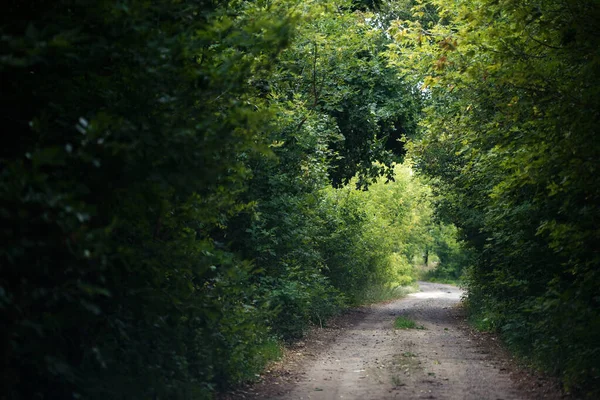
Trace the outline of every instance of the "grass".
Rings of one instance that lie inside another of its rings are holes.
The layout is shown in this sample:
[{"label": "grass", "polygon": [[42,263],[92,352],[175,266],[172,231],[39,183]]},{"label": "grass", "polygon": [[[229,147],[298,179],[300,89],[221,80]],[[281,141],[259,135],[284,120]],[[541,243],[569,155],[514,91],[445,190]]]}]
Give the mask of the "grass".
[{"label": "grass", "polygon": [[400,377],[401,376],[396,375],[392,375],[391,381],[392,379],[392,385],[397,388],[398,387],[405,386],[405,385],[402,381]]},{"label": "grass", "polygon": [[481,332],[494,332],[498,330],[498,321],[501,320],[501,315],[492,312],[478,311],[473,311],[472,309],[468,309],[468,323],[472,326],[477,330]]},{"label": "grass", "polygon": [[372,286],[368,288],[362,293],[354,299],[354,303],[362,305],[371,304],[392,300],[403,298],[405,296],[418,290],[418,286],[414,283],[406,286],[397,286],[392,288],[382,285]]},{"label": "grass", "polygon": [[469,321],[470,325],[474,327],[477,331],[484,332],[493,332],[494,330],[494,325],[493,321],[486,317],[480,317],[482,316],[474,317],[470,316]]},{"label": "grass", "polygon": [[425,329],[424,327],[416,324],[416,322],[408,318],[401,316],[400,316],[395,319],[394,324],[394,328],[399,329]]},{"label": "grass", "polygon": [[283,349],[281,343],[274,339],[269,339],[260,345],[256,352],[254,362],[254,369],[258,372],[263,370],[268,364],[272,362],[280,359],[283,355]]}]

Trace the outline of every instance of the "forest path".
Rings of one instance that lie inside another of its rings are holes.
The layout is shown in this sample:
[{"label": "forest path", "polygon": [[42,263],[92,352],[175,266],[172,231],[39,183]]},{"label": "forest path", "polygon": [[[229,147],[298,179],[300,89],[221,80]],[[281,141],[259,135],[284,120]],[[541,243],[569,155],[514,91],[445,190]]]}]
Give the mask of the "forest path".
[{"label": "forest path", "polygon": [[[273,397],[280,399],[503,399],[519,399],[527,397],[514,386],[508,373],[502,370],[459,324],[464,320],[457,307],[463,292],[454,286],[419,281],[420,291],[400,300],[371,306],[365,309],[364,319],[349,327],[331,343],[327,349],[305,365],[305,372],[289,393]],[[421,329],[395,329],[393,325],[397,316],[406,317],[415,321]]]},{"label": "forest path", "polygon": [[[402,299],[352,310],[330,328],[316,329],[311,336],[291,349],[285,359],[269,371],[260,383],[227,395],[222,399],[313,399],[471,399],[475,400],[544,399],[560,399],[560,393],[551,382],[519,370],[496,342],[493,336],[474,332],[467,327],[462,309],[459,304],[463,292],[455,286],[435,283],[419,282],[420,290]],[[420,329],[394,329],[394,320],[401,315],[416,322]]]}]

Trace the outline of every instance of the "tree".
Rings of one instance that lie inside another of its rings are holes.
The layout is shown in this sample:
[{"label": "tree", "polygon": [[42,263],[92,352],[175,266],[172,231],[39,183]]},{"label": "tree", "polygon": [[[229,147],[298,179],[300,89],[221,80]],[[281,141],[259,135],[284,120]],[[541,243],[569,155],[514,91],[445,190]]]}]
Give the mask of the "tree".
[{"label": "tree", "polygon": [[472,311],[501,331],[515,349],[559,374],[567,387],[592,397],[598,393],[600,369],[594,355],[600,351],[594,338],[599,329],[597,227],[598,176],[594,173],[600,149],[595,138],[598,125],[598,40],[592,28],[600,10],[594,1],[575,2],[557,1],[542,3],[530,1],[431,2],[438,8],[440,23],[430,28],[414,21],[398,22],[389,29],[398,42],[390,55],[392,62],[405,67],[431,99],[422,126],[424,138],[414,144],[413,154],[420,169],[435,178],[436,193],[444,196],[442,211],[460,227],[479,254],[469,278],[469,304]]},{"label": "tree", "polygon": [[[296,337],[308,326],[338,311],[352,287],[333,284],[327,270],[325,242],[343,245],[321,222],[333,220],[338,210],[324,203],[330,181],[340,186],[359,173],[358,186],[365,187],[379,175],[391,171],[396,138],[414,131],[419,99],[378,54],[390,40],[354,2],[240,1],[137,1],[98,2],[61,0],[52,2],[10,2],[2,16],[0,40],[3,89],[0,98],[2,125],[11,134],[0,150],[0,323],[3,327],[1,385],[9,399],[50,398],[210,398],[214,391],[255,376],[280,338]],[[351,229],[361,239],[360,217]],[[298,321],[298,326],[284,325],[281,321]],[[353,282],[353,271],[342,272]],[[360,215],[358,204],[349,214]]]},{"label": "tree", "polygon": [[[250,364],[266,330],[259,313],[244,314],[253,290],[238,290],[251,267],[215,241],[228,219],[247,206],[240,200],[249,172],[242,155],[269,151],[261,136],[270,118],[269,110],[257,111],[252,102],[259,92],[248,83],[249,79],[264,74],[291,37],[296,14],[279,1],[267,6],[242,2],[114,2],[60,1],[52,3],[11,2],[1,17],[2,122],[12,141],[2,146],[0,165],[1,264],[2,385],[6,398],[22,398],[207,397],[217,383],[243,378],[249,368],[240,368],[240,358]],[[254,329],[237,330],[247,324]]]}]

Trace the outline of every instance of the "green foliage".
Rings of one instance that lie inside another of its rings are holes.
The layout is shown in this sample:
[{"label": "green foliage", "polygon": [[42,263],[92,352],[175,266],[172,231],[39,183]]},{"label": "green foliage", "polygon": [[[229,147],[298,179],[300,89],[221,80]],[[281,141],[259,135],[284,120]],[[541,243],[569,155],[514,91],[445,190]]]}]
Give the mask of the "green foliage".
[{"label": "green foliage", "polygon": [[[397,137],[414,131],[419,99],[399,79],[379,53],[387,40],[383,31],[368,24],[369,14],[342,12],[330,3],[305,3],[306,17],[296,26],[297,36],[283,52],[273,74],[258,83],[264,90],[264,105],[273,111],[273,123],[278,128],[269,133],[270,148],[275,156],[263,155],[248,159],[254,173],[244,197],[255,206],[253,212],[241,216],[228,226],[227,238],[244,258],[253,259],[260,270],[258,279],[269,293],[265,295],[276,317],[271,319],[274,333],[286,340],[301,336],[311,324],[323,325],[328,317],[338,312],[347,301],[355,302],[369,285],[389,286],[412,281],[410,266],[405,262],[403,279],[383,273],[394,260],[397,264],[402,260],[391,256],[390,247],[379,246],[377,235],[382,231],[365,232],[363,203],[352,194],[347,202],[332,195],[331,183],[339,187],[358,174],[355,186],[365,187],[379,175],[390,171]],[[353,188],[345,187],[344,193],[354,192]],[[387,164],[374,164],[378,160]]]},{"label": "green foliage", "polygon": [[[395,139],[413,135],[421,98],[394,71],[380,54],[390,40],[367,12],[353,12],[352,2],[240,1],[128,1],[100,2],[58,0],[54,2],[11,2],[0,18],[0,69],[4,83],[0,101],[3,131],[9,132],[0,149],[0,309],[2,368],[0,384],[7,399],[210,398],[214,391],[251,378],[275,355],[276,340],[298,337],[312,324],[322,324],[370,284],[395,285],[412,280],[411,256],[419,246],[404,216],[394,223],[384,210],[393,203],[360,196],[348,188],[335,192],[330,183],[340,186],[358,174],[356,185],[364,188],[384,172],[391,176],[392,161],[404,151]],[[395,212],[410,215],[413,204],[394,206]],[[375,218],[361,208],[367,203]],[[403,239],[415,248],[397,245]]]},{"label": "green foliage", "polygon": [[388,53],[389,59],[419,84],[429,100],[422,123],[423,139],[413,143],[412,154],[418,169],[433,177],[434,192],[440,199],[440,214],[455,223],[476,255],[467,277],[469,307],[475,319],[484,322],[487,329],[499,330],[513,349],[561,377],[566,388],[583,397],[596,398],[600,392],[599,302],[598,211],[599,187],[597,165],[600,148],[598,144],[598,38],[594,29],[600,10],[595,1],[573,2],[554,0],[541,3],[530,1],[455,1],[431,1],[438,11],[440,23],[432,27],[418,21],[397,21],[388,30],[396,41]]},{"label": "green foliage", "polygon": [[430,230],[432,238],[431,244],[428,248],[430,255],[430,259],[434,257],[437,258],[435,268],[426,270],[422,274],[421,279],[429,281],[434,281],[444,283],[457,283],[461,282],[465,272],[473,262],[473,252],[469,249],[464,241],[459,240],[459,232],[455,225],[451,224],[439,223]]},{"label": "green foliage", "polygon": [[395,169],[394,182],[385,183],[383,179],[371,185],[368,191],[357,191],[349,187],[337,189],[328,189],[323,205],[326,209],[326,226],[330,233],[323,241],[324,252],[328,253],[326,274],[334,285],[350,295],[354,302],[360,303],[364,300],[363,295],[372,287],[388,286],[392,289],[397,286],[410,284],[415,278],[414,266],[411,261],[415,254],[421,254],[423,250],[423,237],[427,231],[431,218],[432,210],[427,200],[427,187],[411,177],[410,167],[399,165]]},{"label": "green foliage", "polygon": [[298,39],[282,53],[279,68],[266,83],[269,90],[268,96],[280,107],[278,124],[281,128],[279,136],[273,137],[273,143],[280,149],[277,153],[292,157],[311,178],[319,169],[313,169],[327,157],[328,166],[321,165],[320,171],[327,174],[336,187],[345,185],[358,173],[357,186],[364,188],[382,173],[391,176],[393,163],[404,151],[399,141],[404,135],[414,135],[421,99],[397,74],[380,54],[389,42],[385,32],[373,24],[374,15],[370,13],[342,13],[331,3],[321,3],[313,6],[311,17],[298,27]]},{"label": "green foliage", "polygon": [[308,276],[304,275],[304,279],[296,274],[288,275],[282,277],[273,284],[274,289],[268,294],[271,306],[278,312],[272,322],[273,330],[287,340],[300,338],[306,333],[310,326],[325,326],[327,319],[334,315],[338,314],[345,304],[343,296],[329,284],[328,280],[320,274],[314,273]]},{"label": "green foliage", "polygon": [[0,151],[1,280],[0,301],[3,361],[0,385],[7,398],[206,398],[218,386],[247,377],[261,364],[257,350],[269,338],[256,288],[248,285],[253,265],[239,259],[218,240],[229,218],[248,207],[240,198],[250,172],[242,156],[267,152],[266,142],[260,140],[272,114],[267,110],[258,111],[250,101],[257,91],[247,81],[269,71],[269,66],[290,39],[294,18],[280,2],[267,9],[240,3],[223,8],[203,3],[175,2],[58,2],[51,3],[13,2],[2,18],[1,34],[3,88],[1,97],[3,129],[11,134]]}]

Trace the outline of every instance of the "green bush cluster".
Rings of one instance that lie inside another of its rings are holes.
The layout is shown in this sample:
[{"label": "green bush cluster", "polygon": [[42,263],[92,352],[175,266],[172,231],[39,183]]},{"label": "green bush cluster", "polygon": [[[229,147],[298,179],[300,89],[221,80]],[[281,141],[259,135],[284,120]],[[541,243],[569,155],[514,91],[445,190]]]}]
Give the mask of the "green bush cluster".
[{"label": "green bush cluster", "polygon": [[202,399],[243,380],[250,379],[278,352],[278,340],[300,337],[311,324],[322,324],[349,302],[357,302],[369,285],[402,284],[412,280],[411,257],[418,252],[420,223],[411,216],[428,213],[403,190],[425,190],[403,177],[392,187],[406,203],[394,203],[381,182],[365,193],[341,187],[357,175],[353,185],[365,188],[383,174],[393,177],[393,162],[402,152],[395,139],[413,133],[421,96],[401,80],[380,54],[390,39],[353,2],[239,1],[119,1],[60,0],[52,2],[11,1],[0,17],[1,118],[4,135],[0,153],[0,298],[1,352],[0,397],[8,399]]},{"label": "green bush cluster", "polygon": [[469,248],[467,243],[459,239],[459,233],[456,225],[440,222],[431,229],[431,243],[428,249],[431,258],[435,257],[437,260],[434,268],[423,271],[421,278],[425,280],[452,283],[462,283],[466,273],[473,262],[474,256],[472,249]]},{"label": "green bush cluster", "polygon": [[[469,310],[479,326],[499,331],[512,348],[535,365],[555,373],[562,379],[565,389],[581,397],[597,398],[600,392],[600,274],[598,248],[600,183],[597,168],[600,151],[598,141],[599,77],[598,36],[595,28],[600,9],[596,1],[477,1],[434,1],[430,3],[438,9],[439,23],[408,21],[395,23],[389,31],[396,43],[390,47],[389,58],[421,85],[429,100],[422,123],[423,138],[413,144],[413,157],[420,170],[431,176],[440,214],[456,224],[475,256],[466,276]],[[423,16],[425,4],[419,2],[414,11]]]},{"label": "green bush cluster", "polygon": [[414,281],[416,274],[413,259],[422,257],[428,238],[428,232],[432,224],[432,208],[427,187],[411,176],[410,166],[399,165],[395,167],[394,181],[386,183],[382,179],[370,186],[368,191],[356,191],[349,187],[338,189],[328,189],[326,193],[326,205],[334,210],[327,213],[331,233],[323,242],[324,250],[331,253],[327,260],[327,269],[325,273],[336,287],[343,288],[355,303],[360,303],[370,288],[392,289],[397,286],[410,284]]}]

